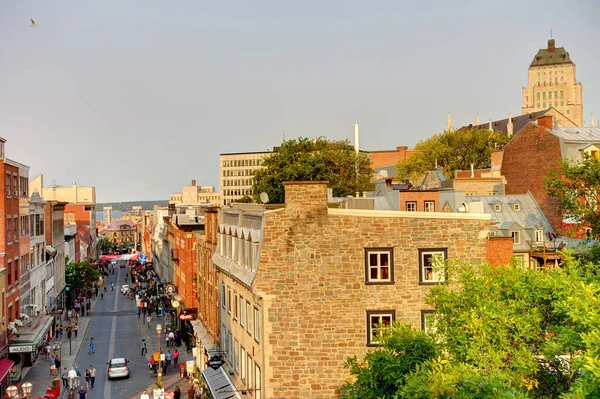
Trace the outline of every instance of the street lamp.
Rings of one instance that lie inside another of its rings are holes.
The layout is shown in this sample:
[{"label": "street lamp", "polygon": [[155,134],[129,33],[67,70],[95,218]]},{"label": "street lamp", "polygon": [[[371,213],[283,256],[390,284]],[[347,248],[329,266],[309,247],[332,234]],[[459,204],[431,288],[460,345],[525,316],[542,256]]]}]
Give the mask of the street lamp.
[{"label": "street lamp", "polygon": [[6,390],[6,392],[10,398],[16,398],[18,394],[18,387],[13,385],[13,386],[8,387]]},{"label": "street lamp", "polygon": [[178,331],[179,334],[179,310],[180,304],[178,300],[173,299],[171,303],[173,307],[175,310],[175,324],[174,322],[177,331]]},{"label": "street lamp", "polygon": [[157,334],[158,340],[158,352],[159,356],[158,363],[159,361],[157,377],[159,388],[162,388],[162,363],[161,354],[160,343],[162,327],[159,323],[156,327]]},{"label": "street lamp", "polygon": [[[33,386],[33,384],[29,382],[24,382],[21,386],[23,393],[27,399],[30,399]],[[15,385],[14,385],[7,388],[6,392],[10,398],[18,398],[19,394],[19,390],[17,386]]]}]

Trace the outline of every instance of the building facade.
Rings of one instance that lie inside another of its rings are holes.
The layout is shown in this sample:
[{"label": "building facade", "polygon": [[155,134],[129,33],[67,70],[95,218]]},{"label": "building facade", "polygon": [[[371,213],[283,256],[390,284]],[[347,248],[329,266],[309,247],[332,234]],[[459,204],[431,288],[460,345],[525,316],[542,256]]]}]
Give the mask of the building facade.
[{"label": "building facade", "polygon": [[46,243],[45,226],[46,202],[40,197],[38,192],[33,192],[29,200],[30,214],[30,225],[29,229],[30,233],[31,261],[30,277],[31,295],[30,305],[33,312],[38,310],[45,313],[46,307],[46,294],[53,285],[53,264],[50,265],[51,271],[48,270],[48,263],[46,253]]},{"label": "building facade", "polygon": [[208,205],[206,204],[215,205],[219,205],[221,202],[221,197],[219,192],[217,192],[213,186],[197,186],[196,180],[192,180],[190,186],[183,186],[181,192],[172,193],[170,199],[169,204],[179,204],[192,205],[199,204]]},{"label": "building facade", "polygon": [[65,290],[66,286],[65,271],[65,246],[64,223],[64,212],[67,202],[51,201],[46,201],[45,214],[44,220],[45,224],[46,256],[53,269],[48,271],[51,276],[47,276],[46,293],[45,292],[46,308],[49,311],[54,311],[58,309],[63,309],[65,305],[66,294]]},{"label": "building facade", "polygon": [[[344,365],[348,357],[362,355],[377,344],[378,327],[399,320],[424,329],[429,309],[424,302],[429,287],[446,279],[436,260],[456,259],[476,263],[485,262],[490,215],[432,212],[428,213],[342,209],[328,209],[326,182],[296,182],[285,184],[285,207],[271,210],[244,209],[242,204],[223,210],[219,221],[218,242],[213,260],[219,272],[220,300],[220,343],[226,359],[225,372],[229,371],[236,390],[247,390],[257,398],[281,399],[308,398],[338,398],[339,389],[350,376]],[[214,377],[214,373],[204,371],[206,381]]]},{"label": "building facade", "polygon": [[549,39],[546,49],[540,49],[535,56],[528,69],[528,86],[522,88],[522,115],[554,107],[578,126],[583,126],[582,84],[576,81],[576,67],[564,47],[555,47],[555,39]]},{"label": "building facade", "polygon": [[219,154],[219,171],[221,202],[221,206],[229,205],[236,200],[240,199],[245,196],[252,196],[252,186],[254,182],[253,177],[256,171],[262,168],[262,163],[263,159],[270,155],[270,151],[264,152],[232,153]]},{"label": "building facade", "polygon": [[179,296],[182,298],[187,308],[197,308],[197,300],[195,292],[194,282],[197,277],[195,271],[195,248],[196,236],[204,234],[204,216],[173,215],[170,226],[173,232],[173,236],[174,240],[172,250],[174,277],[173,281],[177,288]]},{"label": "building facade", "polygon": [[111,224],[113,220],[112,215],[112,207],[110,206],[106,207],[103,207],[103,220],[104,226],[107,226]]},{"label": "building facade", "polygon": [[104,229],[105,238],[107,241],[116,246],[132,246],[136,249],[138,242],[138,233],[136,224],[128,220],[118,219],[120,220],[115,220],[108,226]]}]

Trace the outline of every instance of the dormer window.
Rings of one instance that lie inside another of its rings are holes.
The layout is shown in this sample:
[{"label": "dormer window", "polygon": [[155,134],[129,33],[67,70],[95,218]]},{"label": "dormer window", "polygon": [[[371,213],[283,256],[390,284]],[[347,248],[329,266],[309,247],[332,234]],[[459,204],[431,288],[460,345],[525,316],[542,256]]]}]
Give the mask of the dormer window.
[{"label": "dormer window", "polygon": [[494,209],[496,212],[500,212],[502,209],[501,204],[496,204],[494,205]]},{"label": "dormer window", "polygon": [[513,206],[514,211],[518,212],[519,210],[520,212],[520,205],[519,203],[515,203]]}]

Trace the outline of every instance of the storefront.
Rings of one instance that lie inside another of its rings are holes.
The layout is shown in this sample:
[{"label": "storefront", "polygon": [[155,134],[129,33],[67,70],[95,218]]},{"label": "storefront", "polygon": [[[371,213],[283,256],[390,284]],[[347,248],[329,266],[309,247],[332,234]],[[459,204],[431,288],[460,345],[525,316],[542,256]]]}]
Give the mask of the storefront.
[{"label": "storefront", "polygon": [[9,344],[9,358],[24,367],[31,366],[39,354],[42,344],[50,340],[52,336],[52,328],[54,321],[54,316],[40,316],[31,318],[24,326],[19,328],[18,333],[10,337]]},{"label": "storefront", "polygon": [[15,363],[11,360],[7,358],[2,358],[0,361],[0,395],[4,395],[6,392],[6,388],[13,383],[10,378],[11,372]]}]

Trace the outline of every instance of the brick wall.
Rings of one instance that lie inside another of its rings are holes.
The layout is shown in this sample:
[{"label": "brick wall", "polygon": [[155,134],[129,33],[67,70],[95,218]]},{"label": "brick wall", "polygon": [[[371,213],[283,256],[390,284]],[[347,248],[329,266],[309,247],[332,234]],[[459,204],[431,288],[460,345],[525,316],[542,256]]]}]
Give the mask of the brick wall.
[{"label": "brick wall", "polygon": [[421,212],[425,211],[425,201],[434,201],[435,205],[434,205],[436,213],[437,212],[441,211],[439,200],[439,191],[399,191],[400,205],[400,211],[406,211],[406,202],[416,201],[417,208],[416,211]]},{"label": "brick wall", "polygon": [[[264,224],[258,271],[252,287],[254,297],[261,298],[263,311],[264,396],[271,399],[320,398],[326,399],[339,397],[339,388],[350,375],[343,367],[348,357],[363,355],[367,349],[367,310],[395,310],[397,319],[420,328],[421,310],[429,308],[424,302],[429,286],[419,284],[419,248],[447,248],[449,257],[482,264],[486,259],[486,239],[490,221],[463,214],[432,213],[431,217],[419,218],[407,213],[357,210],[331,210],[321,213],[301,214],[293,201],[300,201],[306,206],[319,208],[326,197],[326,185],[322,183],[286,183],[286,208],[268,212]],[[394,284],[380,285],[365,285],[365,248],[393,247]]]},{"label": "brick wall", "polygon": [[373,151],[369,152],[370,157],[371,161],[371,168],[375,169],[376,168],[388,166],[395,165],[400,161],[405,159],[412,155],[414,151],[412,150],[408,150],[408,147],[404,146],[398,146],[395,150]]},{"label": "brick wall", "polygon": [[507,265],[511,263],[511,259],[513,255],[513,239],[510,237],[491,237],[487,242],[486,246],[487,252],[486,260],[493,266],[500,266]]},{"label": "brick wall", "polygon": [[524,194],[530,191],[534,197],[555,231],[560,231],[562,222],[562,216],[559,211],[557,200],[549,196],[543,185],[544,180],[550,170],[560,170],[561,151],[558,138],[546,131],[552,127],[552,117],[542,117],[538,119],[538,126],[532,123],[525,126],[505,147],[502,166],[502,174],[506,179],[505,194]]}]

